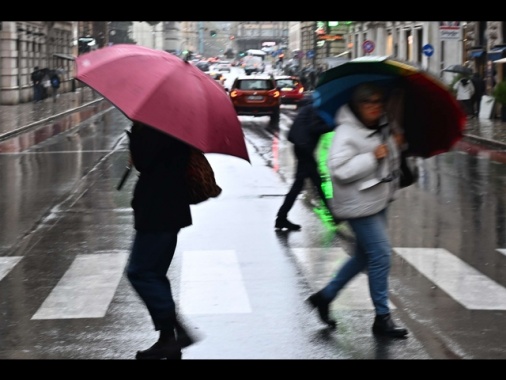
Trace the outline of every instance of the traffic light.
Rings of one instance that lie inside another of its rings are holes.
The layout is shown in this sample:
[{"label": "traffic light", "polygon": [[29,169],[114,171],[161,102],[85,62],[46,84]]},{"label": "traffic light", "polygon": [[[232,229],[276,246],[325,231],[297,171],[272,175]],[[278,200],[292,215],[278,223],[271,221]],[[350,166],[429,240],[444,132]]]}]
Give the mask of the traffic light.
[{"label": "traffic light", "polygon": [[216,31],[212,30],[211,32],[210,30],[210,36],[212,37],[216,37],[217,34]]}]

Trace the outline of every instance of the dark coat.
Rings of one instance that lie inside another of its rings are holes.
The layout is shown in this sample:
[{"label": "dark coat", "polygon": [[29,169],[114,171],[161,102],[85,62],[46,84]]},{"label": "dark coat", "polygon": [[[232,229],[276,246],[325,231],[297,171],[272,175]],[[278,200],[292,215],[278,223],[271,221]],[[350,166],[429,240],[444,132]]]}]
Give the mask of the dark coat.
[{"label": "dark coat", "polygon": [[38,69],[35,69],[31,74],[31,79],[34,85],[35,84],[39,84],[42,80],[44,74],[42,70]]},{"label": "dark coat", "polygon": [[486,89],[486,85],[484,79],[483,79],[478,75],[474,75],[471,79],[475,89],[475,91],[473,95],[473,98],[479,99],[480,98],[485,94]]},{"label": "dark coat", "polygon": [[295,118],[288,134],[288,140],[298,147],[304,148],[312,152],[314,151],[322,134],[332,131],[335,126],[330,126],[323,121],[318,114],[311,101],[308,101],[304,104],[299,104],[299,108],[302,105]]},{"label": "dark coat", "polygon": [[139,231],[150,232],[170,231],[192,225],[192,220],[184,176],[190,152],[188,145],[170,136],[151,127],[142,125],[137,126],[135,122],[129,135],[130,139],[129,146],[134,167],[141,173],[135,187],[131,204],[134,212],[134,228]]}]

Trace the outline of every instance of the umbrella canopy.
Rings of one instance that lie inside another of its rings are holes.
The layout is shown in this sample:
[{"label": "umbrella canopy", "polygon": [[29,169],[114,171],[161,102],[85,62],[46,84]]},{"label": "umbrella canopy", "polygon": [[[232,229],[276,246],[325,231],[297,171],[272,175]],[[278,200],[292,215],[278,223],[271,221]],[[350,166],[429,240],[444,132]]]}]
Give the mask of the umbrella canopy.
[{"label": "umbrella canopy", "polygon": [[473,73],[472,69],[469,68],[462,65],[456,64],[455,65],[451,65],[442,70],[442,71],[447,72],[459,74],[467,76],[470,75],[474,74]]},{"label": "umbrella canopy", "polygon": [[76,78],[101,94],[126,115],[129,119],[138,121],[160,130],[189,144],[206,153],[219,153],[238,157],[250,162],[240,121],[227,94],[221,86],[192,64],[174,55],[167,52],[129,44],[119,44],[110,46],[81,55],[76,58],[77,71]]},{"label": "umbrella canopy", "polygon": [[456,99],[444,83],[430,74],[413,66],[385,57],[368,56],[355,59],[326,71],[321,75],[313,95],[314,103],[323,119],[332,124],[336,111],[343,105],[349,101],[352,91],[356,85],[366,82],[374,82],[383,87],[390,98],[391,112],[404,130],[405,137],[409,146],[407,154],[426,158],[447,151],[462,138],[466,120],[466,116]]}]

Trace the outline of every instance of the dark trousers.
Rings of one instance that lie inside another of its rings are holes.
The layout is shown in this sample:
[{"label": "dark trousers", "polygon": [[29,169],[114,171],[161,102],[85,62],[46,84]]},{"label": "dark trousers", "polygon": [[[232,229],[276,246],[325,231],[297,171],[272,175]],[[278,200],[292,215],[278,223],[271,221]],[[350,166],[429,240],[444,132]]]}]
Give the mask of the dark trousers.
[{"label": "dark trousers", "polygon": [[155,330],[173,330],[176,317],[176,306],[173,298],[170,281],[167,276],[168,271],[175,252],[179,230],[165,232],[143,232],[137,231],[133,243],[126,271],[127,276],[131,284],[146,306],[154,324]]},{"label": "dark trousers", "polygon": [[467,115],[469,116],[474,115],[473,104],[472,100],[470,99],[467,99],[463,100],[459,100],[459,104],[460,103],[462,108],[466,114]]},{"label": "dark trousers", "polygon": [[327,201],[324,193],[322,189],[322,180],[319,172],[317,163],[314,157],[313,150],[311,149],[304,148],[294,145],[294,152],[297,160],[297,164],[295,176],[295,179],[289,191],[286,195],[284,201],[277,214],[278,217],[283,218],[287,218],[288,213],[293,206],[297,197],[301,192],[304,186],[306,178],[309,178],[315,187],[322,201],[327,205]]},{"label": "dark trousers", "polygon": [[480,111],[481,101],[482,97],[477,97],[472,101],[474,102],[473,107],[474,105],[474,112],[475,116],[479,116]]},{"label": "dark trousers", "polygon": [[43,99],[43,87],[41,83],[40,82],[37,84],[33,84],[33,102],[40,101]]}]

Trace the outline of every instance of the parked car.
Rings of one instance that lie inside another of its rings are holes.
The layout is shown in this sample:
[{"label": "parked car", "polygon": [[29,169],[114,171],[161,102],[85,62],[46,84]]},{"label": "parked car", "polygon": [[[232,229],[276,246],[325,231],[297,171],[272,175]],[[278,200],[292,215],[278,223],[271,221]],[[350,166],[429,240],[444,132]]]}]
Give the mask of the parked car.
[{"label": "parked car", "polygon": [[231,72],[231,63],[229,62],[224,62],[222,61],[214,66],[214,70],[218,71],[227,72]]},{"label": "parked car", "polygon": [[304,97],[304,93],[305,89],[300,80],[297,76],[280,75],[274,77],[277,87],[280,91],[281,95],[281,104],[286,104],[297,105]]},{"label": "parked car", "polygon": [[229,90],[229,95],[236,111],[237,115],[258,116],[270,116],[271,123],[278,123],[280,116],[280,103],[281,95],[279,90],[276,85],[274,77],[261,74],[253,76],[245,75],[237,77]]}]

